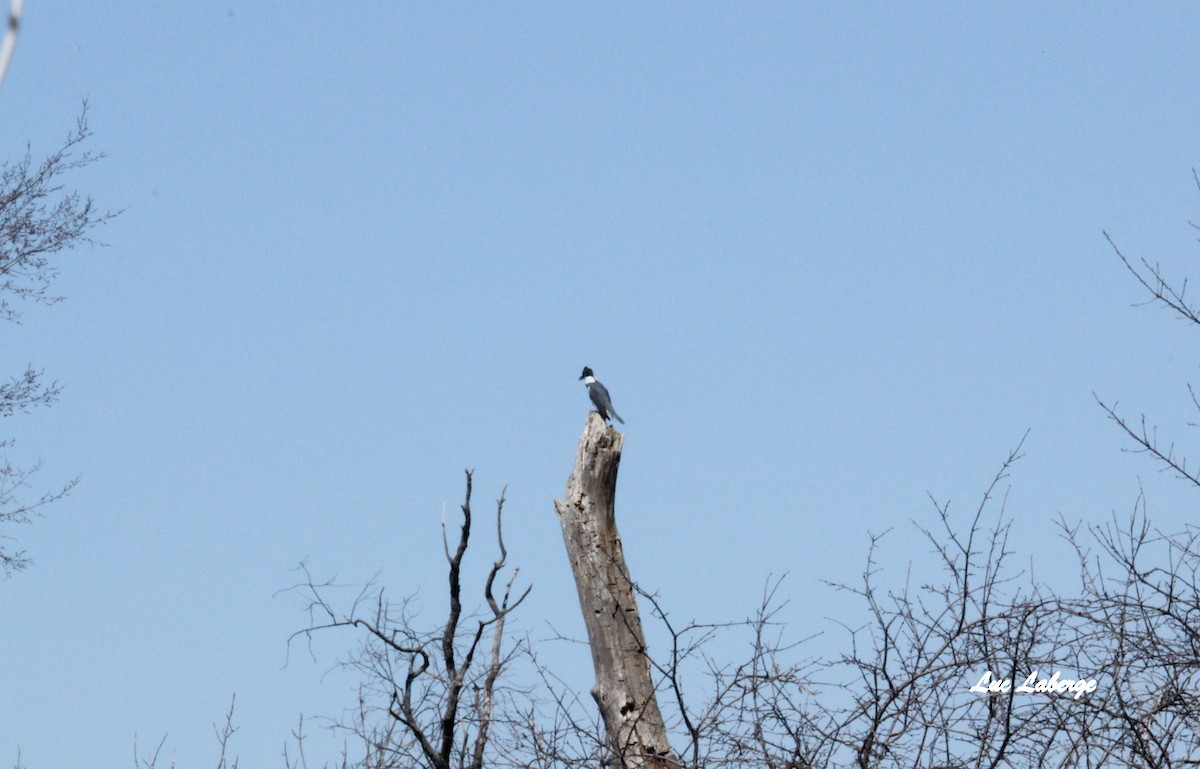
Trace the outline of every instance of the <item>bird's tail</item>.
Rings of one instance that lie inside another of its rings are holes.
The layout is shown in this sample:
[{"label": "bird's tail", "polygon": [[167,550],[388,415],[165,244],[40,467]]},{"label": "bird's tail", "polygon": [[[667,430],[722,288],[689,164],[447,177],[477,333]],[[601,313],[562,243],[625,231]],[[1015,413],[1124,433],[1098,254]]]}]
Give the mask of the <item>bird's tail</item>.
[{"label": "bird's tail", "polygon": [[624,420],[610,407],[608,410],[611,417],[621,424],[624,424]]}]

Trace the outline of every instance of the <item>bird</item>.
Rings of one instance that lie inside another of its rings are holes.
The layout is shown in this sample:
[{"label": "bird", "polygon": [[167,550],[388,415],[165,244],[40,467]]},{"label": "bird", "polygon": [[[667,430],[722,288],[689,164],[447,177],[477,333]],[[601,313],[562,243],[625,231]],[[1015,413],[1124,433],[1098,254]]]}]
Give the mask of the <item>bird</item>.
[{"label": "bird", "polygon": [[624,424],[623,420],[613,409],[610,396],[605,386],[596,379],[592,370],[585,366],[579,379],[583,381],[587,387],[590,398],[603,420],[608,420],[610,416],[618,422]]}]

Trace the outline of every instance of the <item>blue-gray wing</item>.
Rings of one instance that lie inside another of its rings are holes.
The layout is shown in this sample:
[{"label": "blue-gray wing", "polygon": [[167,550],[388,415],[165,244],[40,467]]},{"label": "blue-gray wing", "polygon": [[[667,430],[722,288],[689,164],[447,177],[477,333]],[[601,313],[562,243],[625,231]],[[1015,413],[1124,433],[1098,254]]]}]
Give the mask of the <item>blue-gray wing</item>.
[{"label": "blue-gray wing", "polygon": [[603,418],[607,419],[610,415],[619,422],[624,424],[623,420],[617,415],[611,404],[611,399],[607,390],[604,385],[597,381],[593,383],[589,388],[589,394],[592,401]]}]

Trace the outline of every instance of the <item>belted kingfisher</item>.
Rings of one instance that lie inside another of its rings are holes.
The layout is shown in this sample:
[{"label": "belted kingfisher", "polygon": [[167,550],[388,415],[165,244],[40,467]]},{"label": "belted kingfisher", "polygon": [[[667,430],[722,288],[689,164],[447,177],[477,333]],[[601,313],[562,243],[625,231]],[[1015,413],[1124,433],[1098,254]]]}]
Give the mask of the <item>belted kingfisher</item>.
[{"label": "belted kingfisher", "polygon": [[591,400],[603,420],[608,420],[610,416],[618,422],[624,424],[621,418],[612,407],[610,395],[604,385],[595,378],[591,369],[585,366],[580,377],[586,385]]}]

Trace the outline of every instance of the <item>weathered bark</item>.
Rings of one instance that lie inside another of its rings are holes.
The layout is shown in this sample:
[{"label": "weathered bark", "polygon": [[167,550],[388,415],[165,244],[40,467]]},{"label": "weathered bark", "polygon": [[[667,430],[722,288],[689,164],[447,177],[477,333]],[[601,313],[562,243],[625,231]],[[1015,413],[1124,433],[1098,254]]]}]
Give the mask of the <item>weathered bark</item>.
[{"label": "weathered bark", "polygon": [[575,579],[592,654],[596,679],[592,693],[597,702],[606,727],[608,743],[617,757],[617,765],[629,769],[679,768],[680,764],[669,744],[666,729],[655,696],[644,637],[632,585],[614,517],[615,486],[624,437],[592,411],[583,434],[574,469],[567,482],[566,501],[554,502]]}]

